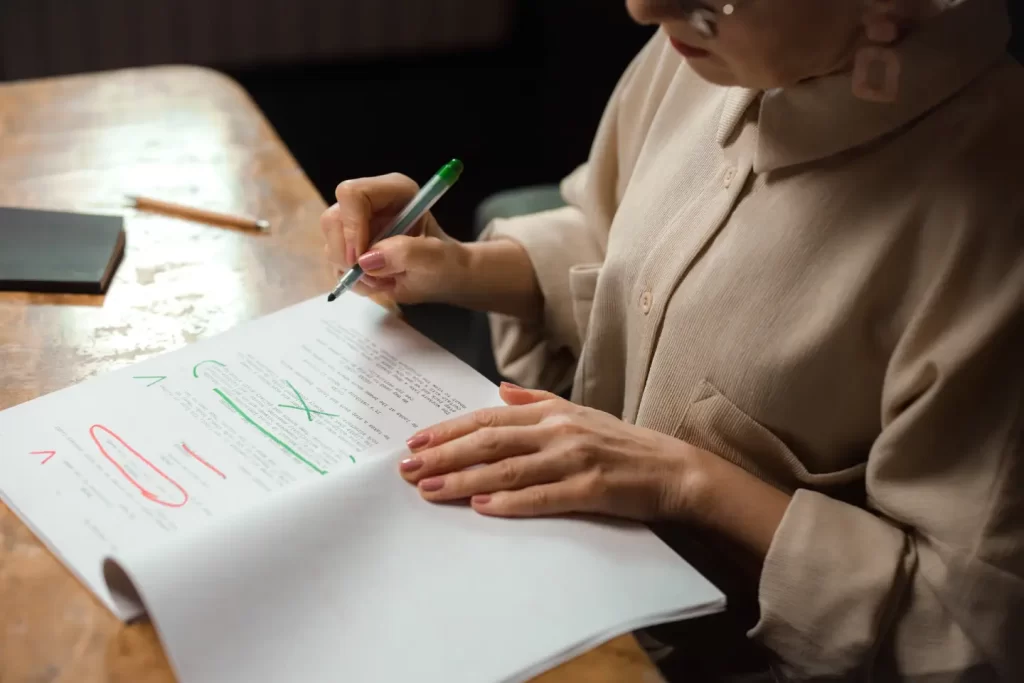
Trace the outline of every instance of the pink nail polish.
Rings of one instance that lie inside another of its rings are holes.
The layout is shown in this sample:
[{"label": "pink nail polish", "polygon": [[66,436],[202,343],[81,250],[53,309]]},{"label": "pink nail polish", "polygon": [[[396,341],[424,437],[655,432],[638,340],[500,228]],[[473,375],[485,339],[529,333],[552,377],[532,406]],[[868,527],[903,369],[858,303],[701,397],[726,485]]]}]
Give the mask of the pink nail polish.
[{"label": "pink nail polish", "polygon": [[441,490],[444,486],[444,478],[440,477],[434,477],[436,478],[431,478],[421,481],[419,485],[422,491],[429,492],[435,492]]},{"label": "pink nail polish", "polygon": [[491,496],[487,494],[482,494],[473,496],[471,500],[472,504],[482,506],[487,505],[491,500]]},{"label": "pink nail polish", "polygon": [[372,251],[365,254],[359,258],[359,264],[365,271],[370,272],[380,270],[386,266],[386,258],[380,251]]},{"label": "pink nail polish", "polygon": [[428,433],[418,433],[407,440],[407,447],[411,450],[415,450],[424,447],[429,443],[430,437]]},{"label": "pink nail polish", "polygon": [[356,252],[354,246],[350,245],[346,247],[346,262],[350,265],[356,263]]},{"label": "pink nail polish", "polygon": [[414,472],[421,468],[423,464],[422,460],[418,458],[410,458],[403,460],[400,464],[400,471],[404,473],[409,473]]}]

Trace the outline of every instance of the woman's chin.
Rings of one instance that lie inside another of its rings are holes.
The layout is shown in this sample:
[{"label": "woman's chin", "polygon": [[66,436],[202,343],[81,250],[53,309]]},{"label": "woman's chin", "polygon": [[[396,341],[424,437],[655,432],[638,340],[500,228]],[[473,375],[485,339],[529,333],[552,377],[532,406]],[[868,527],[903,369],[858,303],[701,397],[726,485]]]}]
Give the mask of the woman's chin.
[{"label": "woman's chin", "polygon": [[694,72],[704,80],[714,85],[723,86],[736,86],[741,84],[733,72],[720,63],[715,61],[704,59],[695,59],[693,60],[687,60],[689,65]]}]

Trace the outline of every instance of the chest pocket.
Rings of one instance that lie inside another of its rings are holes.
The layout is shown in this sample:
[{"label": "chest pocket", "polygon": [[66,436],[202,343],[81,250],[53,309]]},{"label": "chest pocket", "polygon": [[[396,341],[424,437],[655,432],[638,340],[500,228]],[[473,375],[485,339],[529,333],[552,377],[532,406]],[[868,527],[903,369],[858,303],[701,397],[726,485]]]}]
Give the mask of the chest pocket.
[{"label": "chest pocket", "polygon": [[813,474],[788,446],[771,431],[745,412],[707,380],[701,380],[687,407],[675,436],[696,446],[716,454],[746,470],[757,477],[790,493],[800,488],[812,489],[853,503],[863,498],[866,461],[837,471]]}]

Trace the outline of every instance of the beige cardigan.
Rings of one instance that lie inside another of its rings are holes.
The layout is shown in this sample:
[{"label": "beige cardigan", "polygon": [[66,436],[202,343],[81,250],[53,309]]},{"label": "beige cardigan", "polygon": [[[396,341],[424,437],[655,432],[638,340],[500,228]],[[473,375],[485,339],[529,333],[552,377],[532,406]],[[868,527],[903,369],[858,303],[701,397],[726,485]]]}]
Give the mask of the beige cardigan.
[{"label": "beige cardigan", "polygon": [[948,680],[957,672],[1024,682],[1024,455],[1022,441],[1024,362],[1024,73],[1005,53],[1009,32],[1003,0],[969,0],[929,24],[900,47],[903,66],[900,99],[890,106],[855,100],[848,75],[820,79],[778,92],[713,87],[697,77],[659,34],[632,63],[611,99],[587,163],[562,183],[569,208],[492,223],[484,238],[519,240],[530,253],[546,303],[534,321],[491,316],[496,354],[501,372],[525,385],[559,389],[574,380],[574,400],[704,447],[795,495],[766,559],[759,590],[761,619],[749,634],[779,655],[778,671],[795,679],[873,671],[879,680]]}]

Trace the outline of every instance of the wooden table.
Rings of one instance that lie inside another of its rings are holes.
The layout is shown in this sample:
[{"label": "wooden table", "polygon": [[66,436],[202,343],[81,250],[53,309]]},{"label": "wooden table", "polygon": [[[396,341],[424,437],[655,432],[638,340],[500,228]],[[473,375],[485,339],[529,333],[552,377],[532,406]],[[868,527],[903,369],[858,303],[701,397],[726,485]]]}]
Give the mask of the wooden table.
[{"label": "wooden table", "polygon": [[[334,278],[324,263],[318,219],[325,206],[316,190],[245,92],[228,78],[206,69],[167,67],[0,85],[0,205],[126,214],[127,246],[125,257],[107,296],[40,295],[0,293],[0,410],[59,389],[95,374],[107,372],[225,331],[239,323],[327,291]],[[125,626],[112,615],[45,548],[9,509],[0,504],[0,683],[29,681],[157,683],[174,679],[151,625]],[[541,677],[543,683],[657,681],[661,679],[633,638],[625,636]],[[272,234],[262,235],[125,211],[122,196],[137,193],[271,220]]]}]

